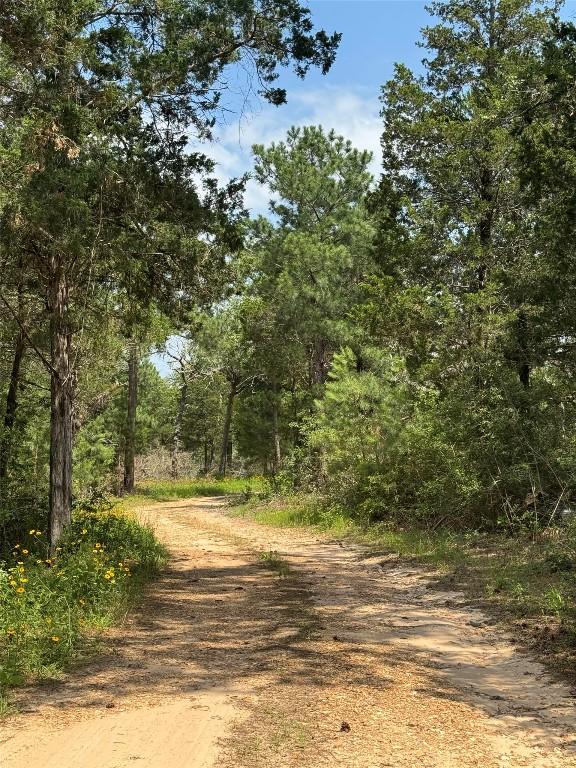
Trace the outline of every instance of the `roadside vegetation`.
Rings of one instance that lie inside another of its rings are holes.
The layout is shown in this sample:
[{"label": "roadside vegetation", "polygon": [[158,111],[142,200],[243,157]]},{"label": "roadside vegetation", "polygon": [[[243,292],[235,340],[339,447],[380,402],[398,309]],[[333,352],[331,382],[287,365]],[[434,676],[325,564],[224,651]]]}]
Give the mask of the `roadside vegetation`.
[{"label": "roadside vegetation", "polygon": [[138,597],[144,585],[157,574],[166,559],[166,552],[155,538],[152,530],[142,525],[131,515],[119,509],[92,509],[77,509],[71,523],[55,552],[51,555],[45,530],[36,527],[20,531],[16,539],[0,557],[0,713],[10,708],[6,694],[9,688],[25,682],[56,677],[74,661],[87,654],[98,638],[98,632],[119,620]]},{"label": "roadside vegetation", "polygon": [[133,494],[121,499],[120,503],[130,508],[141,506],[146,503],[153,503],[166,502],[198,497],[239,496],[246,500],[254,495],[262,492],[267,485],[263,477],[238,478],[227,477],[225,478],[204,478],[173,480],[150,480],[137,483]]}]

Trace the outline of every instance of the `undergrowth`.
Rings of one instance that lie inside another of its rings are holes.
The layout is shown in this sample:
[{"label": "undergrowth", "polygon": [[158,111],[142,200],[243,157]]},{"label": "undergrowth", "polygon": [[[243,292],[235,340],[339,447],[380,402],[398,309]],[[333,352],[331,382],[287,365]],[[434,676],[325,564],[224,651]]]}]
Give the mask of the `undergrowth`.
[{"label": "undergrowth", "polygon": [[140,524],[133,516],[119,509],[96,511],[76,510],[72,523],[53,557],[49,556],[45,531],[33,527],[8,547],[0,562],[0,714],[8,708],[5,695],[9,688],[29,680],[56,676],[75,658],[81,654],[96,631],[111,624],[123,614],[145,584],[165,562],[166,552],[156,539],[151,529]]}]

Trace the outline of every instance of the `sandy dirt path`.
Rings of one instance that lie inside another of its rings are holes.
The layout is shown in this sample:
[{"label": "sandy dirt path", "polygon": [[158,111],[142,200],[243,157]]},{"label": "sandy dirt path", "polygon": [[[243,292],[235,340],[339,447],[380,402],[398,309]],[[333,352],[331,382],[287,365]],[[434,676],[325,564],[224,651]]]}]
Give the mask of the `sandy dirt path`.
[{"label": "sandy dirt path", "polygon": [[[576,767],[576,699],[565,686],[550,681],[539,664],[518,653],[509,639],[496,631],[484,614],[467,606],[462,594],[431,589],[432,575],[302,531],[277,531],[226,514],[216,499],[203,499],[159,505],[142,511],[174,554],[168,569],[122,626],[107,635],[105,651],[96,659],[69,673],[63,680],[19,690],[16,703],[21,713],[0,722],[0,768],[303,768],[333,767],[360,768]],[[267,565],[260,555],[273,552]]]}]

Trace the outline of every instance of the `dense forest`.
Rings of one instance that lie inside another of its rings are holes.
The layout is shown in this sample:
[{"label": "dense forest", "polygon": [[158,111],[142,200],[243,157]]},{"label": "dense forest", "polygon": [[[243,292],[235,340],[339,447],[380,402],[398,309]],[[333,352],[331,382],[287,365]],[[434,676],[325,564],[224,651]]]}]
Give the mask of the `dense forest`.
[{"label": "dense forest", "polygon": [[[400,63],[381,91],[382,172],[374,179],[370,154],[320,126],[293,127],[275,144],[254,147],[251,177],[268,191],[269,214],[252,217],[242,203],[246,177],[218,185],[208,147],[221,116],[220,97],[227,71],[241,67],[250,72],[262,97],[281,107],[289,95],[276,85],[280,70],[289,65],[303,78],[311,66],[328,73],[338,49],[340,34],[315,30],[308,10],[294,0],[231,1],[5,0],[0,11],[0,330],[1,346],[0,524],[5,545],[32,519],[48,520],[53,549],[71,519],[73,506],[100,495],[134,491],[136,458],[157,456],[165,474],[265,474],[277,491],[314,493],[363,521],[464,528],[546,524],[570,509],[576,472],[575,321],[576,105],[576,25],[559,20],[559,4],[512,0],[439,0],[430,4],[431,24],[422,30],[423,70],[416,74]],[[150,359],[161,351],[172,372],[164,378]]]}]

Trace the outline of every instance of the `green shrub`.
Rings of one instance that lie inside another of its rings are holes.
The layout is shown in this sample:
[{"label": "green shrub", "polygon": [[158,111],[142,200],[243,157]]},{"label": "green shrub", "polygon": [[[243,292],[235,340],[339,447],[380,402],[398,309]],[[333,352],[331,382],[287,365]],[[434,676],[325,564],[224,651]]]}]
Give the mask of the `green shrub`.
[{"label": "green shrub", "polygon": [[8,556],[0,564],[0,690],[28,679],[53,675],[78,652],[81,640],[94,630],[109,624],[123,612],[145,582],[155,573],[165,560],[165,552],[150,529],[141,525],[135,518],[117,509],[113,511],[76,510],[73,520],[54,557],[49,557],[45,533],[37,528],[30,528],[22,542],[16,542]]},{"label": "green shrub", "polygon": [[[573,457],[576,437],[568,430],[563,408],[551,409],[555,396],[550,376],[535,376],[529,394],[524,391],[506,366],[484,369],[480,387],[477,369],[464,369],[456,382],[444,381],[444,372],[431,362],[418,380],[401,357],[379,350],[363,349],[361,369],[354,353],[348,348],[335,355],[323,396],[304,425],[305,444],[284,467],[293,478],[292,487],[322,494],[327,506],[338,504],[362,524],[390,521],[403,527],[437,527],[445,524],[457,530],[475,529],[538,530],[547,525],[561,499],[570,500],[575,477]],[[289,483],[279,489],[290,493]]]}]

